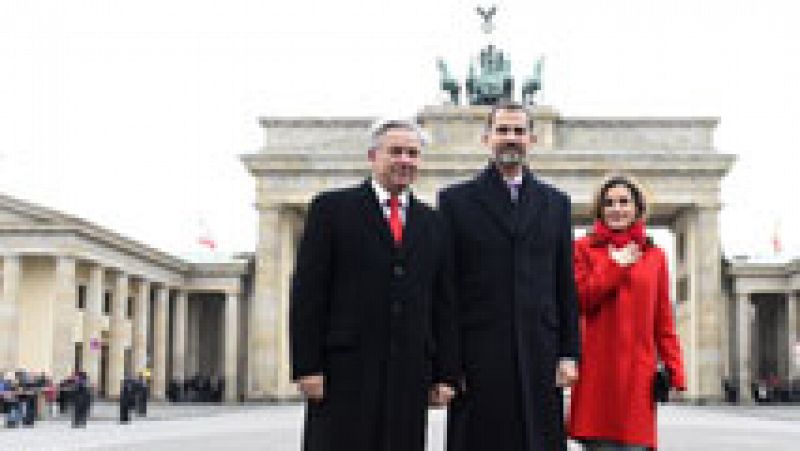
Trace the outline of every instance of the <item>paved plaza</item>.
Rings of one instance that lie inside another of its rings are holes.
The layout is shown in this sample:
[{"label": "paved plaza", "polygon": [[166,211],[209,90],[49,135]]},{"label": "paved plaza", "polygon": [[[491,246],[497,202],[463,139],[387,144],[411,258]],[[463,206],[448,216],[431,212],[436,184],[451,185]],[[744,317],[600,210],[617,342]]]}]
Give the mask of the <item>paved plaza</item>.
[{"label": "paved plaza", "polygon": [[[89,449],[132,450],[202,450],[225,449],[248,450],[299,450],[303,410],[301,405],[247,405],[243,406],[155,405],[150,409],[149,416],[127,425],[119,425],[115,419],[115,405],[101,404],[93,410],[94,419],[86,429],[73,430],[66,419],[57,419],[40,422],[32,429],[9,430],[0,428],[0,450]],[[661,450],[796,450],[800,441],[800,406],[733,407],[692,407],[671,405],[661,408],[659,427]],[[431,416],[429,451],[439,451],[443,449],[444,414],[438,410]],[[572,445],[571,449],[579,450],[580,446]]]}]

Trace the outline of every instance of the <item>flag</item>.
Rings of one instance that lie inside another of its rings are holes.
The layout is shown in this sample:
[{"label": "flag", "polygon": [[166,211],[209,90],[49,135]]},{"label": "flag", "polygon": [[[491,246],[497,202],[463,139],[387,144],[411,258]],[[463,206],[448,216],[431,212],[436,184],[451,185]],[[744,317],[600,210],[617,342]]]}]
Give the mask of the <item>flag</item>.
[{"label": "flag", "polygon": [[216,250],[217,245],[215,241],[207,236],[200,236],[197,243],[204,247],[208,248],[212,250]]},{"label": "flag", "polygon": [[217,241],[213,238],[209,228],[205,220],[201,217],[199,220],[199,233],[197,243],[202,247],[214,251],[217,249]]},{"label": "flag", "polygon": [[774,254],[778,255],[782,253],[782,244],[779,231],[780,225],[779,221],[776,220],[772,235],[771,242]]}]

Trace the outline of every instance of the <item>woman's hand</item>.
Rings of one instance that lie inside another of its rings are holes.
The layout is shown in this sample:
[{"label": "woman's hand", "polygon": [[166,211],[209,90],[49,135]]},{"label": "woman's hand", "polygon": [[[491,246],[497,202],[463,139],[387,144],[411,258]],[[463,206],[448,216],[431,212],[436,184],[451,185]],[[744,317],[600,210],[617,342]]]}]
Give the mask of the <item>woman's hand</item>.
[{"label": "woman's hand", "polygon": [[619,265],[625,267],[631,266],[638,261],[642,254],[641,250],[635,242],[632,242],[620,249],[615,249],[613,246],[609,245],[609,257]]}]

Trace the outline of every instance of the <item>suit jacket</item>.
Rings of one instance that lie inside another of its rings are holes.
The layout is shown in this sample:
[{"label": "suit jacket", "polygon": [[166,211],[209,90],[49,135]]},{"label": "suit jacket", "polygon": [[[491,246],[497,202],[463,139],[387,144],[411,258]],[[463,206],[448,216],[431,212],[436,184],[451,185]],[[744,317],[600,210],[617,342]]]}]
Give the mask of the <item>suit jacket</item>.
[{"label": "suit jacket", "polygon": [[402,246],[396,247],[371,185],[366,181],[359,186],[319,194],[311,204],[291,286],[290,333],[293,378],[319,373],[325,375],[324,399],[321,403],[309,401],[305,432],[305,450],[423,450],[426,424],[427,394],[432,381],[455,381],[457,349],[453,295],[442,225],[437,213],[411,196],[407,207]]},{"label": "suit jacket", "polygon": [[555,363],[561,358],[579,358],[578,318],[572,264],[572,236],[570,202],[565,194],[539,181],[525,168],[517,204],[513,203],[508,189],[497,169],[491,164],[474,179],[445,189],[440,193],[439,207],[451,234],[461,349],[460,359],[465,378],[466,391],[451,406],[448,430],[448,450],[453,451],[497,449],[510,450],[543,450],[566,449],[563,427],[561,391],[555,387]]}]

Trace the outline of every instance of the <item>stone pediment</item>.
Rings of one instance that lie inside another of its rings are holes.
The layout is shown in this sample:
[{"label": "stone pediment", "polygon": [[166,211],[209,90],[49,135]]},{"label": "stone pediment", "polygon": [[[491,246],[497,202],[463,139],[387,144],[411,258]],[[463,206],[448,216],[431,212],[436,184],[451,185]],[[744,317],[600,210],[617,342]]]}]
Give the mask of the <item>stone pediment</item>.
[{"label": "stone pediment", "polygon": [[95,249],[117,252],[121,255],[130,256],[181,273],[186,270],[187,263],[178,258],[80,218],[5,195],[0,193],[0,237],[33,237],[41,245],[43,237],[62,236],[73,236],[78,237],[90,246],[97,246]]},{"label": "stone pediment", "polygon": [[67,225],[73,224],[77,225],[75,220],[61,213],[27,202],[22,201],[0,193],[0,226],[10,225],[17,226],[30,225],[28,226]]}]

